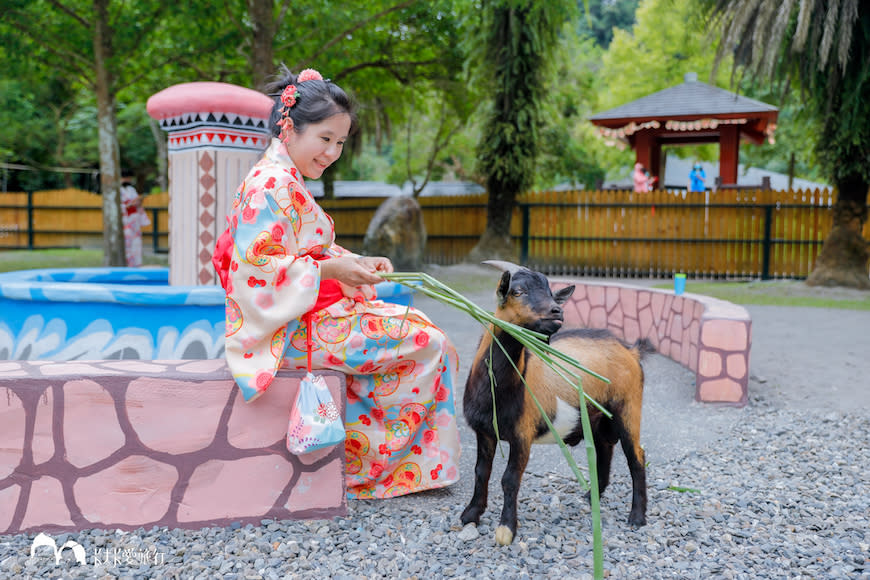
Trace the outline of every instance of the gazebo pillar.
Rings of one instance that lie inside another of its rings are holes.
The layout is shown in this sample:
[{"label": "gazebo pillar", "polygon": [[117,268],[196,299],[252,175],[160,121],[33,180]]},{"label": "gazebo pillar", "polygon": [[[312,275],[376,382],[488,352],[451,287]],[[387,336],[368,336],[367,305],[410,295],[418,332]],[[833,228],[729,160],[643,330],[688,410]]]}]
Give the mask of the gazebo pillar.
[{"label": "gazebo pillar", "polygon": [[738,175],[739,151],[739,143],[740,139],[739,126],[735,124],[728,124],[720,127],[720,150],[719,154],[720,166],[719,171],[721,184],[736,184]]},{"label": "gazebo pillar", "polygon": [[661,154],[662,148],[661,142],[653,135],[651,139],[649,169],[651,175],[657,178],[655,184],[655,189],[661,189],[663,186],[663,175],[662,158]]},{"label": "gazebo pillar", "polygon": [[156,93],[147,101],[147,112],[168,132],[169,166],[169,285],[211,285],[220,283],[211,263],[216,238],[226,229],[226,216],[236,189],[270,142],[268,121],[274,101],[268,96],[253,90],[225,83],[209,82],[196,82],[175,85]]},{"label": "gazebo pillar", "polygon": [[[655,131],[650,129],[647,129],[636,132],[635,136],[634,145],[636,156],[636,162],[641,164],[649,171],[651,175],[658,178],[662,175],[661,158],[661,143]],[[656,189],[661,187],[661,179],[658,179],[656,183]]]},{"label": "gazebo pillar", "polygon": [[635,142],[636,162],[641,164],[652,172],[652,141],[650,131],[639,131],[636,135]]}]

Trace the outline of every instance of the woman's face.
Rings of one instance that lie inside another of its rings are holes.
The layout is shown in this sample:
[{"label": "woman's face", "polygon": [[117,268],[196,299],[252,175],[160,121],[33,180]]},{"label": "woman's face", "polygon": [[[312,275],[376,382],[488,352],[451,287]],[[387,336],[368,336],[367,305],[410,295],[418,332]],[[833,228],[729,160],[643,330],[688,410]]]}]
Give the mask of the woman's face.
[{"label": "woman's face", "polygon": [[351,117],[345,113],[340,113],[330,117],[319,123],[307,125],[301,133],[288,127],[283,133],[282,139],[294,164],[305,177],[313,179],[320,178],[325,169],[339,159],[351,126]]}]

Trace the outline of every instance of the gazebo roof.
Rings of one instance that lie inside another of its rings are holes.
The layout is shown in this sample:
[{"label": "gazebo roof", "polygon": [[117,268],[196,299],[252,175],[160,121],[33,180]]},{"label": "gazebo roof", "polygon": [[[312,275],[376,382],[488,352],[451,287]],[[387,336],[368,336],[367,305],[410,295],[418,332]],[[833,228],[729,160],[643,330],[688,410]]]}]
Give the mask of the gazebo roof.
[{"label": "gazebo roof", "polygon": [[687,73],[683,83],[654,93],[612,109],[591,116],[590,121],[599,126],[614,128],[623,126],[631,122],[640,123],[649,121],[690,120],[701,118],[725,119],[747,117],[762,117],[774,122],[779,110],[774,106],[698,81],[696,73]]}]

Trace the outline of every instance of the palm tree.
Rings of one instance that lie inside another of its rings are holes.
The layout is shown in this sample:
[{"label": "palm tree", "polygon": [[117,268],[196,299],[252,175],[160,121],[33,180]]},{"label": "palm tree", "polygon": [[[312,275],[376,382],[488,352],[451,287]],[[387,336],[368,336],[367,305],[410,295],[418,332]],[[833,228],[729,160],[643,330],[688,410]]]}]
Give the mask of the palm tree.
[{"label": "palm tree", "polygon": [[491,98],[478,149],[478,171],[485,179],[488,193],[486,230],[470,255],[471,260],[494,258],[516,258],[510,238],[510,223],[517,196],[532,185],[535,162],[540,145],[539,129],[542,123],[541,112],[548,60],[556,45],[559,31],[576,3],[565,0],[541,2],[533,0],[483,0],[480,5],[480,19],[471,54],[481,54],[479,69],[487,91]]},{"label": "palm tree", "polygon": [[868,217],[867,198],[870,182],[870,59],[870,3],[863,0],[707,0],[711,29],[722,36],[717,62],[728,53],[733,54],[735,66],[744,65],[753,74],[785,83],[796,82],[809,109],[821,122],[822,132],[816,146],[816,158],[839,191],[833,213],[834,223],[807,283],[811,285],[842,286],[870,289],[870,249],[862,233]]}]

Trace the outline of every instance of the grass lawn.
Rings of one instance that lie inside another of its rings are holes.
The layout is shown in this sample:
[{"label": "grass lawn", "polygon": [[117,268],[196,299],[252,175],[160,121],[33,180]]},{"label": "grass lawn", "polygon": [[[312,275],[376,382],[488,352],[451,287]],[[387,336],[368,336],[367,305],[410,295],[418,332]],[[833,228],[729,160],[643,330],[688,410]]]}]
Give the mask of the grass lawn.
[{"label": "grass lawn", "polygon": [[[710,296],[741,305],[762,305],[828,308],[856,310],[870,310],[870,292],[844,288],[810,287],[803,281],[783,280],[736,282],[696,281],[687,280],[686,292]],[[669,282],[654,285],[655,288],[672,288],[673,284]]]},{"label": "grass lawn", "polygon": [[[56,249],[34,250],[0,250],[0,272],[45,268],[103,267],[103,251],[99,249]],[[153,255],[146,253],[143,258],[144,265],[168,266],[168,256],[164,254]]]}]

